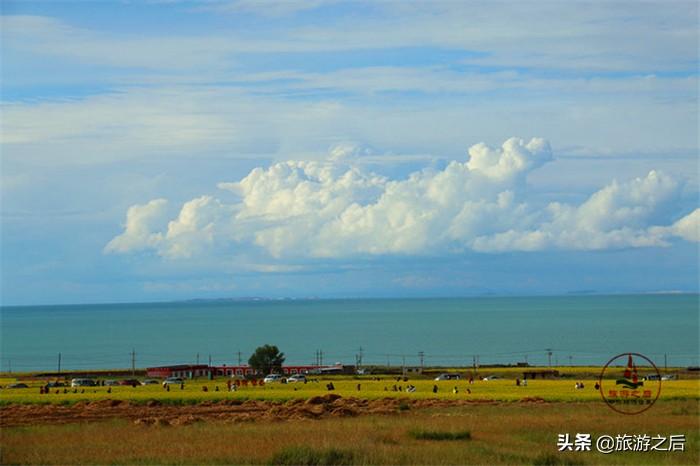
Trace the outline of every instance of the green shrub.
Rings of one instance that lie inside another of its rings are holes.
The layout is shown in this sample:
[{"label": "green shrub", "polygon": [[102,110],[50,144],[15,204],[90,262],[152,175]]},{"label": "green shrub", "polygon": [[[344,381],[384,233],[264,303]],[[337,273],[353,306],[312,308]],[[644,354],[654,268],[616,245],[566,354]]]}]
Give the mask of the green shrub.
[{"label": "green shrub", "polygon": [[540,455],[534,459],[533,466],[578,466],[584,464],[579,459],[578,461],[572,458],[565,458],[558,456],[554,454],[549,453]]},{"label": "green shrub", "polygon": [[269,464],[273,465],[290,466],[339,466],[350,465],[354,463],[355,455],[352,451],[335,449],[335,448],[320,450],[316,450],[309,447],[301,446],[294,446],[285,448],[279,451],[270,459]]},{"label": "green shrub", "polygon": [[420,440],[454,441],[457,440],[467,440],[471,439],[471,433],[468,431],[458,431],[454,432],[438,431],[415,430],[409,432],[409,435],[415,439]]}]

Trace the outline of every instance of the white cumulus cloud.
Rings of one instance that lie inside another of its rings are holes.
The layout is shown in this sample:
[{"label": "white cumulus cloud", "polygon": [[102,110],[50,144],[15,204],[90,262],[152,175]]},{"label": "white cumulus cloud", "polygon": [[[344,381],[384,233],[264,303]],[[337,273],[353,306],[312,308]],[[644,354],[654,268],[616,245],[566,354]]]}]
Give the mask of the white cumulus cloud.
[{"label": "white cumulus cloud", "polygon": [[105,252],[111,253],[114,252],[121,253],[141,250],[155,247],[162,242],[163,237],[162,233],[155,231],[159,228],[167,221],[166,214],[167,201],[164,199],[156,199],[142,205],[135,205],[129,208],[126,215],[126,222],[124,226],[124,232],[120,235],[112,239],[104,248]]},{"label": "white cumulus cloud", "polygon": [[695,210],[672,225],[672,233],[688,241],[700,242],[700,208]]},{"label": "white cumulus cloud", "polygon": [[190,258],[215,250],[257,247],[274,258],[344,258],[381,255],[443,255],[467,251],[490,252],[555,250],[597,250],[615,248],[666,246],[672,236],[698,242],[698,210],[673,223],[683,213],[674,211],[683,190],[682,182],[653,170],[644,177],[623,181],[614,180],[579,204],[556,202],[532,202],[532,187],[526,183],[527,174],[553,159],[549,142],[536,138],[526,141],[513,137],[497,148],[478,143],[469,149],[467,161],[451,161],[443,170],[420,170],[401,180],[393,180],[362,169],[354,160],[367,152],[348,144],[334,147],[325,161],[288,161],[253,170],[239,182],[220,183],[218,187],[236,195],[237,201],[228,204],[211,196],[203,196],[185,203],[177,217],[160,230],[155,229],[155,215],[165,206],[162,199],[128,209],[125,231],[110,242],[104,251],[119,253],[150,249],[167,258]]}]

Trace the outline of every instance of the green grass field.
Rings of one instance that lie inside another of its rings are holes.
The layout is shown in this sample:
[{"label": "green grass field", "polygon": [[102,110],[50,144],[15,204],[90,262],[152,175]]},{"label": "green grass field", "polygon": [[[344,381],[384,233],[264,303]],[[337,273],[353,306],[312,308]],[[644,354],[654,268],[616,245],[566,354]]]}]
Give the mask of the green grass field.
[{"label": "green grass field", "polygon": [[[697,465],[700,440],[698,425],[698,401],[678,400],[658,403],[652,410],[636,416],[615,414],[602,403],[555,403],[537,404],[507,403],[405,411],[396,414],[281,422],[201,422],[175,427],[137,425],[126,420],[58,425],[47,425],[2,429],[0,463],[5,464],[256,464],[461,465],[574,465],[625,464],[634,465]],[[617,452],[605,454],[592,450],[559,452],[557,446],[558,434],[590,433],[595,439],[601,435],[645,434],[686,435],[685,451],[669,452]]]}]

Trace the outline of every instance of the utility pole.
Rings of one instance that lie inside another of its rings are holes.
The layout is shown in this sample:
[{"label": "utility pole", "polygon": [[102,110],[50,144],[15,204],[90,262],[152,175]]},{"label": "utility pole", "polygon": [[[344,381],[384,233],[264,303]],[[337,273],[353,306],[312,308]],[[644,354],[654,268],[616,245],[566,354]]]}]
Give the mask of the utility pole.
[{"label": "utility pole", "polygon": [[132,347],[131,358],[132,376],[135,376],[135,349],[133,348]]},{"label": "utility pole", "polygon": [[477,356],[473,355],[473,372],[475,376],[476,374],[476,357]]},{"label": "utility pole", "polygon": [[362,363],[362,347],[359,348],[359,353],[356,354],[356,371],[359,371],[361,367]]},{"label": "utility pole", "polygon": [[402,355],[402,374],[406,375],[405,355]]},{"label": "utility pole", "polygon": [[667,372],[668,372],[667,358],[667,354],[665,352],[664,355],[664,371]]},{"label": "utility pole", "polygon": [[569,362],[569,363],[570,368],[573,364],[572,363],[572,355],[570,355],[568,356]]},{"label": "utility pole", "polygon": [[320,364],[320,366],[323,366],[323,350],[319,350]]},{"label": "utility pole", "polygon": [[242,364],[241,352],[240,349],[237,353],[238,359],[238,366],[240,367]]},{"label": "utility pole", "polygon": [[59,351],[58,356],[58,369],[57,371],[59,375],[61,371],[61,354]]},{"label": "utility pole", "polygon": [[544,350],[547,352],[548,358],[548,364],[550,368],[552,365],[551,361],[552,355],[553,353],[551,348],[548,348]]},{"label": "utility pole", "polygon": [[196,365],[199,365],[199,353],[197,353],[196,356]]},{"label": "utility pole", "polygon": [[424,366],[424,353],[425,352],[421,351],[418,353],[420,361],[420,365],[421,373],[423,372]]},{"label": "utility pole", "polygon": [[208,357],[208,366],[211,367],[211,354],[209,354]]}]

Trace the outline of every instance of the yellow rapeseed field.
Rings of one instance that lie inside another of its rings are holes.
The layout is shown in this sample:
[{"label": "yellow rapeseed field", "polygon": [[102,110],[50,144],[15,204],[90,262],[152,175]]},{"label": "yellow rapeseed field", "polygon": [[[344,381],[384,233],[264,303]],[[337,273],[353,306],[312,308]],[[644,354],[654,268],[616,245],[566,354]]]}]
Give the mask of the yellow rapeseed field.
[{"label": "yellow rapeseed field", "polygon": [[[49,394],[40,394],[40,387],[44,382],[39,380],[19,379],[30,386],[25,389],[10,389],[4,388],[0,390],[0,403],[67,403],[105,399],[128,400],[137,402],[155,399],[163,402],[182,403],[195,403],[207,400],[234,399],[287,400],[297,398],[307,398],[328,393],[327,384],[331,381],[335,388],[333,392],[345,397],[353,397],[371,399],[394,397],[424,399],[429,398],[516,401],[526,398],[540,398],[546,401],[561,401],[572,402],[601,400],[600,394],[594,387],[597,380],[587,379],[529,380],[527,386],[517,386],[514,379],[505,379],[485,381],[475,379],[471,385],[467,380],[449,381],[437,381],[422,379],[405,381],[385,376],[379,379],[344,377],[323,377],[307,383],[278,383],[255,386],[240,387],[234,392],[227,391],[227,380],[223,378],[212,380],[203,379],[186,381],[183,389],[174,384],[168,392],[161,385],[97,387],[87,387],[75,389],[68,387],[53,388]],[[660,401],[679,399],[700,399],[700,379],[662,381]],[[17,379],[0,378],[0,385],[4,387]],[[584,384],[584,389],[575,389],[576,381]],[[409,385],[415,386],[415,392],[406,392]],[[437,385],[437,394],[432,390]]]}]

